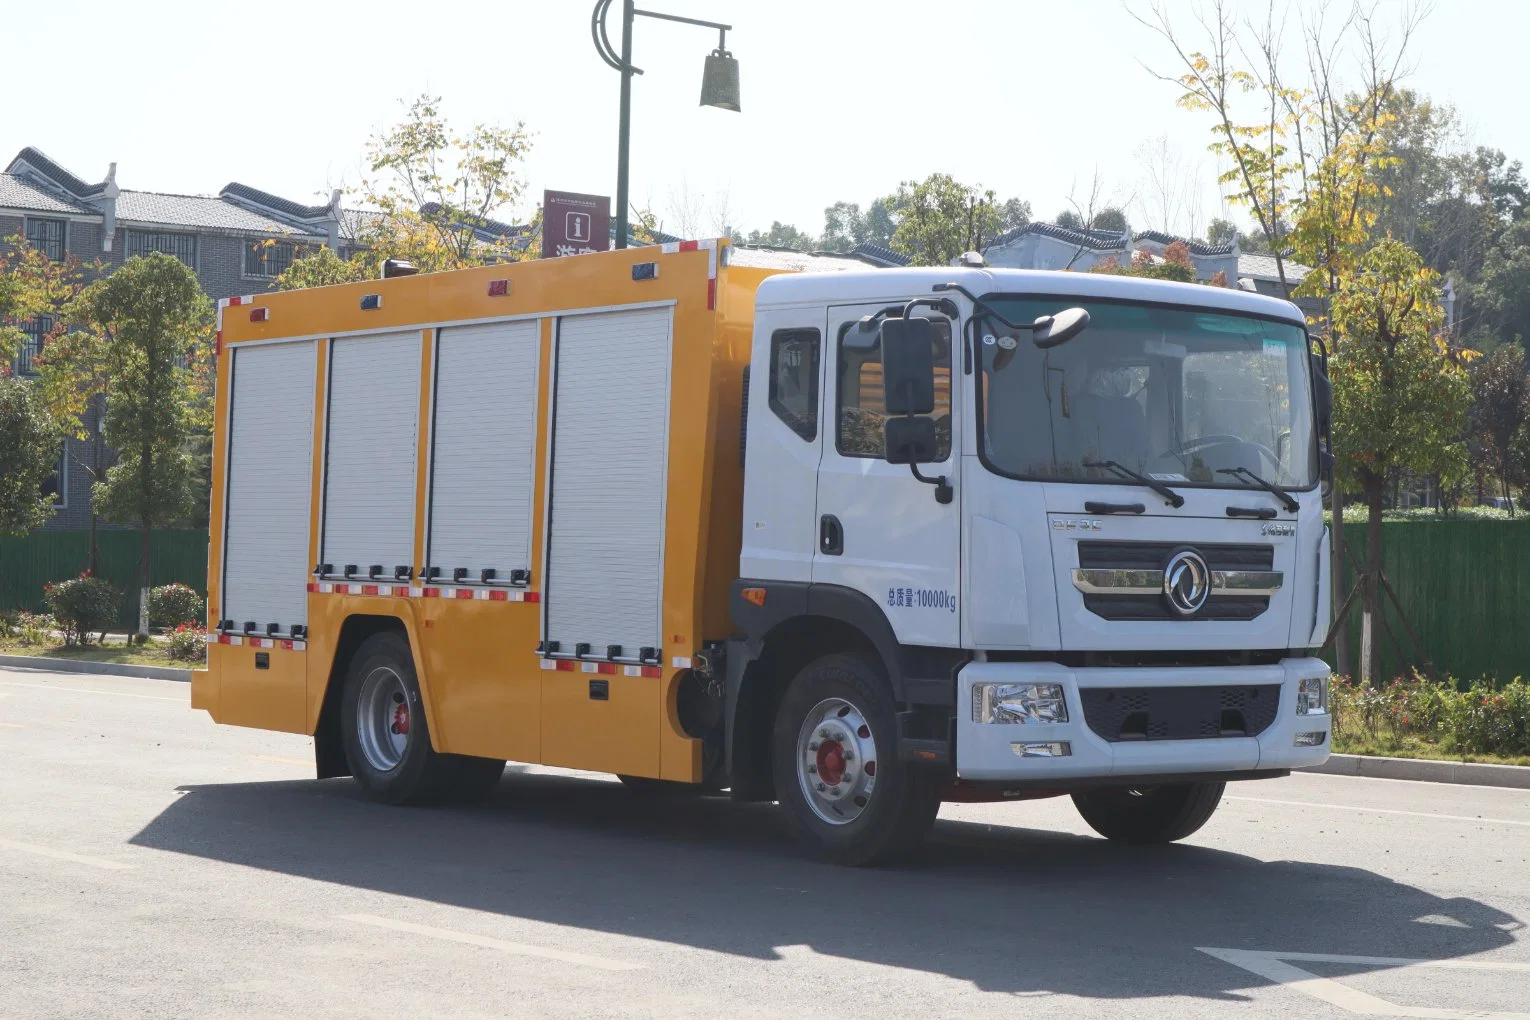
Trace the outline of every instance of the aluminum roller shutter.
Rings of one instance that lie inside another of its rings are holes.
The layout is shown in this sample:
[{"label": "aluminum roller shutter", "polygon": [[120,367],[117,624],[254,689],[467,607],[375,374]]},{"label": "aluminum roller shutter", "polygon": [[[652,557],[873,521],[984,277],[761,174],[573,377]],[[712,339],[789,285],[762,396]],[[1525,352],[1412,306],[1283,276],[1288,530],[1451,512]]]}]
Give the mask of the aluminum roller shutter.
[{"label": "aluminum roller shutter", "polygon": [[292,625],[306,625],[306,583],[312,567],[309,556],[316,345],[313,341],[233,347],[224,568],[220,618],[232,620],[237,629],[253,621],[261,634],[274,622],[282,634],[290,634]]},{"label": "aluminum roller shutter", "polygon": [[467,568],[469,578],[477,580],[484,568],[494,569],[496,580],[507,581],[515,569],[529,569],[540,324],[536,319],[446,328],[440,332],[437,346],[428,561],[450,579],[454,568]]},{"label": "aluminum roller shutter", "polygon": [[331,347],[322,561],[338,572],[353,563],[364,576],[370,565],[381,565],[390,579],[396,566],[413,565],[417,450],[421,368],[421,334],[417,330],[335,339]]},{"label": "aluminum roller shutter", "polygon": [[546,605],[546,637],[568,653],[580,642],[589,643],[592,654],[604,655],[608,645],[621,644],[623,657],[635,658],[642,647],[662,648],[661,604],[671,333],[670,308],[566,317],[560,321],[557,344]]}]

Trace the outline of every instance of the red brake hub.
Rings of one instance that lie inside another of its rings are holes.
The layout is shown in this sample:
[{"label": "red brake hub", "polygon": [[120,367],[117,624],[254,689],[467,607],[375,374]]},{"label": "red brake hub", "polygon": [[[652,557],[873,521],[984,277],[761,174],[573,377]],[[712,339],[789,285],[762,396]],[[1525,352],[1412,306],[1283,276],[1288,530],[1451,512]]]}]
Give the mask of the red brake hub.
[{"label": "red brake hub", "polygon": [[391,731],[398,735],[408,735],[410,728],[410,722],[407,704],[397,704],[394,709]]},{"label": "red brake hub", "polygon": [[829,785],[836,785],[842,781],[846,770],[846,763],[843,746],[839,741],[825,739],[821,742],[816,753],[816,768],[820,780]]}]

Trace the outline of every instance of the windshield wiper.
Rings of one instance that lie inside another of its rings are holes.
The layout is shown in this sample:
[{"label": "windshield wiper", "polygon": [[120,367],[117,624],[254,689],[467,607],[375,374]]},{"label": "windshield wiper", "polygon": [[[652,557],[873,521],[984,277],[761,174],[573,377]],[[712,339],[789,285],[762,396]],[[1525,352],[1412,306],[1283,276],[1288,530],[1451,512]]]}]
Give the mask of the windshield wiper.
[{"label": "windshield wiper", "polygon": [[1282,503],[1288,512],[1295,513],[1300,509],[1300,504],[1289,492],[1261,477],[1248,468],[1240,466],[1238,467],[1217,469],[1218,473],[1226,474],[1244,478],[1277,497]]},{"label": "windshield wiper", "polygon": [[1133,470],[1113,460],[1085,461],[1083,466],[1087,468],[1104,468],[1112,470],[1120,476],[1149,488],[1164,498],[1167,504],[1176,508],[1182,507],[1185,501],[1183,497],[1167,485],[1157,480]]}]

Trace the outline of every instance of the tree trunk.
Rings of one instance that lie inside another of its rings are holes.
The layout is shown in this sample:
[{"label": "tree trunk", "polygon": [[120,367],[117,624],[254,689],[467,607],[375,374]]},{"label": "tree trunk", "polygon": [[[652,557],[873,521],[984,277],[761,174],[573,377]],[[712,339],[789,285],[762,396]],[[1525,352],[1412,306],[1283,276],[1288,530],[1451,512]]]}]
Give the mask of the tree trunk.
[{"label": "tree trunk", "polygon": [[[92,491],[90,513],[88,563],[91,576],[99,576],[98,518],[94,505],[94,492]],[[101,481],[103,470],[102,466],[103,444],[98,418],[97,425],[91,438],[93,467],[90,473],[93,483]]]},{"label": "tree trunk", "polygon": [[1385,489],[1385,478],[1367,470],[1362,477],[1368,512],[1366,543],[1360,670],[1360,678],[1363,683],[1374,685],[1379,679],[1379,648],[1377,631],[1380,625],[1379,614],[1381,610],[1379,580],[1382,556],[1382,518]]},{"label": "tree trunk", "polygon": [[1506,467],[1501,474],[1501,482],[1502,494],[1507,503],[1508,511],[1511,518],[1514,516],[1514,502],[1510,496],[1510,487],[1507,469]]},{"label": "tree trunk", "polygon": [[[1346,546],[1343,522],[1344,499],[1336,478],[1330,492],[1333,523],[1331,561],[1331,612],[1336,614],[1344,602],[1349,590],[1344,585],[1346,558]],[[1342,676],[1353,676],[1347,626],[1340,626],[1334,637],[1335,671]]]}]

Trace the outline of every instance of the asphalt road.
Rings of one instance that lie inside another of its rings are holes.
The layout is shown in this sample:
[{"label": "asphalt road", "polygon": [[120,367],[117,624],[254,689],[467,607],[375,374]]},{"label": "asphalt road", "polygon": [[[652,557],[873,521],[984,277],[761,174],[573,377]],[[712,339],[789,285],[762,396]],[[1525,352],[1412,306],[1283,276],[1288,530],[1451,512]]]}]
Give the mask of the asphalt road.
[{"label": "asphalt road", "polygon": [[1321,775],[1235,785],[1209,825],[1185,844],[1161,848],[1116,847],[1090,835],[1067,800],[946,808],[923,861],[899,870],[846,870],[802,860],[773,808],[712,798],[645,800],[603,776],[511,769],[488,805],[469,809],[389,809],[364,802],[348,780],[313,782],[308,739],[220,727],[190,709],[183,683],[0,670],[0,1018],[171,1017],[825,1016],[1228,1017],[1530,1016],[1530,793]]}]

